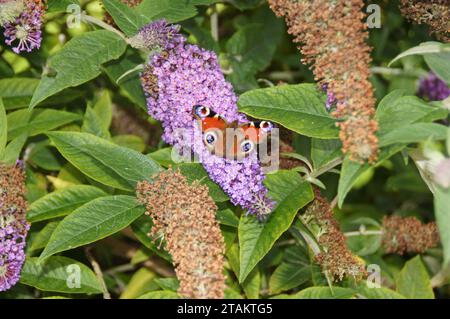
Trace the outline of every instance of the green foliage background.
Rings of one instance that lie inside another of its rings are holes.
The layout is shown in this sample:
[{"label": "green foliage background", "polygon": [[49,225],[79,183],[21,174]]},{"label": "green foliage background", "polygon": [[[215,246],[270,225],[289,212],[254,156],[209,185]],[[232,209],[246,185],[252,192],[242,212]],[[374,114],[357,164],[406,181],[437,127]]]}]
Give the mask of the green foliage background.
[{"label": "green foliage background", "polygon": [[[373,166],[356,164],[341,156],[335,121],[325,108],[325,96],[316,90],[311,72],[300,61],[300,56],[281,19],[277,19],[263,0],[146,0],[136,9],[130,9],[116,0],[105,0],[103,8],[98,1],[50,0],[42,49],[31,54],[15,55],[5,46],[0,47],[0,155],[2,162],[13,163],[19,156],[27,162],[28,219],[32,224],[27,246],[27,258],[19,284],[8,292],[0,294],[0,298],[101,298],[106,289],[113,298],[176,298],[177,281],[167,252],[158,249],[146,235],[151,227],[151,220],[142,216],[144,208],[136,202],[134,195],[135,184],[171,164],[170,149],[160,141],[160,124],[147,116],[144,96],[136,72],[116,82],[124,73],[145,61],[145,55],[130,48],[118,34],[84,23],[68,29],[66,9],[69,4],[79,4],[89,15],[102,19],[106,8],[124,34],[131,36],[144,24],[160,18],[181,24],[188,41],[217,52],[227,77],[239,95],[239,110],[254,117],[273,121],[294,132],[293,144],[298,157],[308,162],[310,171],[281,171],[268,175],[266,185],[279,205],[267,223],[259,223],[229,203],[228,198],[208,177],[200,164],[176,164],[190,180],[198,179],[209,187],[211,195],[220,208],[217,215],[226,243],[227,298],[446,298],[450,296],[447,266],[450,259],[450,190],[437,189],[434,197],[409,154],[431,141],[436,149],[450,154],[449,128],[442,124],[449,116],[442,102],[430,103],[415,97],[418,78],[432,69],[450,83],[449,46],[433,41],[424,26],[413,26],[400,15],[397,1],[372,1],[382,7],[382,29],[370,29],[370,42],[373,47],[373,81],[378,101],[377,116],[381,150],[379,162]],[[360,225],[376,230],[384,215],[415,216],[424,221],[438,219],[443,246],[431,249],[421,256],[397,256],[383,254],[379,235],[349,237],[348,246],[368,264],[380,265],[383,288],[369,290],[364,282],[357,282],[350,278],[331,285],[314,262],[312,251],[301,235],[305,232],[296,214],[313,200],[312,184],[321,186],[331,201],[337,195],[336,215],[344,231],[356,231]],[[134,119],[147,134],[125,132],[118,126],[125,116]],[[67,286],[68,269],[78,264],[82,276],[79,288]],[[106,287],[97,279],[88,256],[91,249],[103,271]],[[218,40],[211,16],[218,14]],[[389,68],[388,63],[401,53],[400,58]],[[427,42],[413,52],[407,50]],[[290,85],[272,86],[281,81]]]}]

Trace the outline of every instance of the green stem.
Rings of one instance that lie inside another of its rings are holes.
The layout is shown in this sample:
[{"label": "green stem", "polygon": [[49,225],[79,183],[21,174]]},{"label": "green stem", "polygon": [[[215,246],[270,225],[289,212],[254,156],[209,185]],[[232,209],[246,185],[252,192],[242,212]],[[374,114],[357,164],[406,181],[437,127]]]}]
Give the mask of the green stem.
[{"label": "green stem", "polygon": [[391,75],[397,75],[395,76],[401,75],[414,77],[418,77],[422,76],[426,74],[426,72],[422,71],[418,71],[399,69],[399,68],[379,67],[372,67],[370,71],[374,74]]},{"label": "green stem", "polygon": [[121,37],[123,39],[128,42],[127,40],[129,40],[127,38],[122,32],[101,20],[83,13],[81,16],[81,20],[88,23],[91,23],[100,27],[104,29],[115,33]]},{"label": "green stem", "polygon": [[381,230],[361,230],[359,231],[347,232],[343,234],[347,237],[362,236],[380,235],[380,237],[383,233],[383,231]]},{"label": "green stem", "polygon": [[212,8],[212,11],[210,19],[211,29],[211,34],[213,39],[218,42],[219,41],[219,37],[218,24],[219,24],[218,19],[217,5],[214,5],[210,8]]},{"label": "green stem", "polygon": [[342,164],[343,160],[342,157],[340,157],[335,159],[323,166],[318,168],[317,170],[312,172],[310,175],[311,177],[316,178],[325,173],[329,171],[335,167],[341,164]]}]

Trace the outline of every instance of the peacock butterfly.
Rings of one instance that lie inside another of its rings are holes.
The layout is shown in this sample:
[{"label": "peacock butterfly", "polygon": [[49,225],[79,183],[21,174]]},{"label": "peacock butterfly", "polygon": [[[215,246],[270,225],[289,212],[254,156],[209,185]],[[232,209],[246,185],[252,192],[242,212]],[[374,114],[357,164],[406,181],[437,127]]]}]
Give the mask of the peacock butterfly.
[{"label": "peacock butterfly", "polygon": [[192,112],[200,127],[202,132],[203,143],[211,153],[221,157],[238,160],[242,159],[256,150],[258,144],[266,140],[273,128],[273,123],[266,121],[252,122],[240,124],[236,121],[230,123],[206,106],[200,105],[195,105]]}]

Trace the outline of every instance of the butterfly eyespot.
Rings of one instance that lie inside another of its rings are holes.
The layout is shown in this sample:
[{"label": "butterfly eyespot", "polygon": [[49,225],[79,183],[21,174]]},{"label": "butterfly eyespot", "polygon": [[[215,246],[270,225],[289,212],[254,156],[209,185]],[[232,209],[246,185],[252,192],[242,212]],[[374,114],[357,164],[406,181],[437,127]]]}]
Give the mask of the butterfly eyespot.
[{"label": "butterfly eyespot", "polygon": [[214,132],[209,132],[204,135],[204,143],[208,145],[213,145],[217,140],[217,134]]},{"label": "butterfly eyespot", "polygon": [[250,153],[253,149],[255,144],[250,141],[246,140],[241,143],[241,151],[246,154]]},{"label": "butterfly eyespot", "polygon": [[206,118],[210,113],[210,109],[208,107],[200,105],[197,105],[193,108],[195,109],[195,113],[198,117],[202,118]]},{"label": "butterfly eyespot", "polygon": [[273,128],[273,124],[271,122],[267,121],[262,121],[260,124],[260,128],[265,132],[270,132]]}]

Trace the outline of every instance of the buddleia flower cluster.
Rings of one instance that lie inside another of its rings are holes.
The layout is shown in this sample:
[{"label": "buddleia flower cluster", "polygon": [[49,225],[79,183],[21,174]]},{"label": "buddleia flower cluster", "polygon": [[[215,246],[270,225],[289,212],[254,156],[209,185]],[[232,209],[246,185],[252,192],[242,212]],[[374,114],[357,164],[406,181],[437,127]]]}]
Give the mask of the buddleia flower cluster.
[{"label": "buddleia flower cluster", "polygon": [[25,178],[22,164],[20,162],[13,166],[7,166],[0,163],[0,291],[5,291],[9,289],[17,283],[20,277],[22,266],[25,260],[25,255],[24,250],[27,233],[29,229],[29,225],[26,220],[26,213],[27,203],[25,199]]},{"label": "buddleia flower cluster", "polygon": [[332,113],[339,119],[340,137],[343,143],[343,152],[349,155],[350,159],[359,162],[376,162],[378,155],[378,139],[376,135],[378,124],[374,118],[375,112],[375,100],[372,86],[369,80],[370,72],[370,54],[371,48],[364,42],[368,36],[362,10],[365,3],[361,0],[338,0],[332,1],[326,0],[306,1],[284,0],[268,0],[272,10],[279,16],[284,16],[288,27],[288,32],[294,36],[294,41],[299,44],[299,48],[304,56],[303,62],[310,65],[320,88],[325,87],[328,95],[327,108],[336,103],[336,110]]},{"label": "buddleia flower cluster", "polygon": [[408,19],[418,24],[426,24],[429,26],[432,33],[436,34],[438,39],[448,42],[450,41],[450,0],[400,0],[400,8],[403,15]]},{"label": "buddleia flower cluster", "polygon": [[153,182],[142,181],[137,185],[137,192],[139,201],[146,205],[148,215],[150,215],[154,224],[150,236],[154,238],[164,238],[166,242],[166,247],[172,257],[177,277],[180,281],[179,294],[186,298],[207,299],[216,298],[220,299],[224,297],[225,283],[225,277],[223,273],[224,265],[224,242],[219,225],[215,218],[217,207],[208,193],[208,188],[196,181],[192,184],[188,183],[186,179],[180,172],[169,169],[154,176]]},{"label": "buddleia flower cluster", "polygon": [[439,235],[438,228],[435,222],[432,222],[425,224],[414,217],[408,217],[394,216],[384,216],[382,228],[383,229],[382,244],[386,253],[394,253],[402,255],[406,253],[423,253],[428,249],[436,246],[439,242]]},{"label": "buddleia flower cluster", "polygon": [[40,47],[42,39],[42,31],[41,31],[44,13],[45,13],[45,2],[42,0],[0,0],[0,24],[4,29],[5,43],[10,46],[15,53],[19,53],[23,51],[29,52]]},{"label": "buddleia flower cluster", "polygon": [[315,256],[317,262],[321,267],[324,273],[330,276],[333,280],[340,281],[344,279],[344,277],[349,276],[358,279],[365,277],[366,273],[363,262],[350,252],[346,244],[346,237],[341,231],[338,223],[334,218],[332,209],[328,200],[321,195],[319,190],[315,189],[315,199],[308,207],[306,211],[302,216],[302,220],[312,229],[316,231],[315,235],[322,251]]},{"label": "buddleia flower cluster", "polygon": [[149,51],[158,48],[158,53],[150,55],[150,60],[141,75],[142,86],[146,95],[149,115],[162,122],[164,132],[162,136],[163,140],[169,144],[182,148],[189,148],[194,152],[213,181],[219,184],[228,195],[234,205],[239,205],[249,213],[264,219],[273,209],[274,203],[267,197],[267,190],[263,184],[265,176],[255,153],[239,161],[216,156],[210,153],[202,142],[200,129],[197,125],[192,114],[193,106],[198,105],[205,105],[229,122],[237,121],[241,123],[248,122],[245,115],[239,113],[237,107],[237,98],[230,83],[225,80],[215,53],[186,43],[185,38],[178,33],[178,27],[168,26],[165,21],[156,21],[144,27],[135,38],[142,38],[141,46],[145,46]]},{"label": "buddleia flower cluster", "polygon": [[430,101],[440,101],[445,99],[450,96],[450,88],[448,84],[437,76],[431,71],[427,76],[420,79],[419,84],[417,95]]}]

